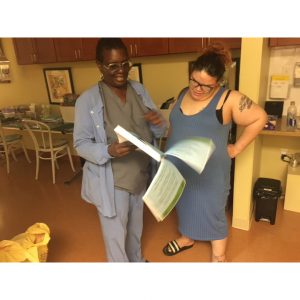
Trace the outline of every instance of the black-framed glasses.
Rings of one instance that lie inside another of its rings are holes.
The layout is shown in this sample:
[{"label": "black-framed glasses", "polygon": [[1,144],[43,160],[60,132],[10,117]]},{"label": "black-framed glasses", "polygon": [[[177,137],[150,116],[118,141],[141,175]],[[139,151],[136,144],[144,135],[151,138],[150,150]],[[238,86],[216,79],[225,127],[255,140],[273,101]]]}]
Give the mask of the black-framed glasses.
[{"label": "black-framed glasses", "polygon": [[107,65],[103,64],[102,64],[104,68],[111,72],[112,73],[116,72],[120,69],[129,70],[132,66],[133,65],[131,61],[127,60],[125,61],[124,61],[120,63],[111,63]]},{"label": "black-framed glasses", "polygon": [[212,91],[215,86],[214,84],[214,86],[202,84],[195,80],[196,79],[191,78],[190,77],[189,82],[190,87],[194,89],[200,87],[203,92],[208,93]]}]

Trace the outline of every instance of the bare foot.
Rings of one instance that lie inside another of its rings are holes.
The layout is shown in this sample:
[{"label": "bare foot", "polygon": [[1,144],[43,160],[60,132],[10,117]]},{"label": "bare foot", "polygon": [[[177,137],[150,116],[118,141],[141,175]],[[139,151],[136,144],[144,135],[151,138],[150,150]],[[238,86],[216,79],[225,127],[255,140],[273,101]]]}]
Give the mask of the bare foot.
[{"label": "bare foot", "polygon": [[212,255],[212,260],[210,261],[215,262],[226,262],[226,258],[225,254],[217,256],[213,254]]},{"label": "bare foot", "polygon": [[194,240],[191,239],[185,236],[180,236],[180,237],[176,239],[176,241],[181,249],[183,247],[185,246],[189,246],[194,244]]}]

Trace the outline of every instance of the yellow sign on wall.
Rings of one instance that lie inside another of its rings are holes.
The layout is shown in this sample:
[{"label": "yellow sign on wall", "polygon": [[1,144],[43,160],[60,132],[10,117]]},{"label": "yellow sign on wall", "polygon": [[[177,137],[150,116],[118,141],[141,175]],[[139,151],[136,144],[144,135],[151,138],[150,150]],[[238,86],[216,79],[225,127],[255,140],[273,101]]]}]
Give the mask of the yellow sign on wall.
[{"label": "yellow sign on wall", "polygon": [[271,78],[270,94],[270,98],[280,99],[284,99],[288,98],[289,86],[289,76],[287,75],[272,75]]}]

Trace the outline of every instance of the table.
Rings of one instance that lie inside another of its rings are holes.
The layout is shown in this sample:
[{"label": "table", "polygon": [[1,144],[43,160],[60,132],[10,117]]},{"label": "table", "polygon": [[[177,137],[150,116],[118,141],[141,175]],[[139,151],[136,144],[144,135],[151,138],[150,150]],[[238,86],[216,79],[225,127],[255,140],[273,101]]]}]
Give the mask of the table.
[{"label": "table", "polygon": [[[43,122],[48,125],[53,133],[72,134],[73,134],[74,124],[75,123],[65,123],[60,119],[59,118],[57,122]],[[7,129],[17,129],[24,130],[24,128],[22,125],[21,119],[13,118],[7,118],[9,119],[5,119],[1,120],[1,122],[2,128]]]},{"label": "table", "polygon": [[[43,122],[46,123],[50,128],[51,132],[55,133],[66,134],[73,134],[74,124],[75,123],[64,123],[60,120],[57,122]],[[21,119],[13,118],[9,118],[7,119],[1,120],[1,122],[2,128],[7,129],[14,129],[25,130],[25,129],[22,125]],[[78,176],[82,174],[82,168],[84,163],[84,159],[80,157],[81,166],[80,170],[75,173],[71,178],[65,181],[64,180],[64,184],[68,185],[72,183]]]}]

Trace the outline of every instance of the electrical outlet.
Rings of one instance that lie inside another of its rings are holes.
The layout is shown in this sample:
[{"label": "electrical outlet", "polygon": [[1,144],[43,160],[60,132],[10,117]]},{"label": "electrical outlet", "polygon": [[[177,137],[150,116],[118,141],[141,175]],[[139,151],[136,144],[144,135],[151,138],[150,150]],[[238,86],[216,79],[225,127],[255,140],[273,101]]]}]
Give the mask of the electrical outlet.
[{"label": "electrical outlet", "polygon": [[280,154],[283,155],[288,153],[288,149],[280,149]]}]

